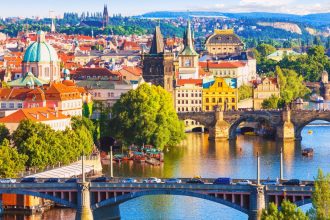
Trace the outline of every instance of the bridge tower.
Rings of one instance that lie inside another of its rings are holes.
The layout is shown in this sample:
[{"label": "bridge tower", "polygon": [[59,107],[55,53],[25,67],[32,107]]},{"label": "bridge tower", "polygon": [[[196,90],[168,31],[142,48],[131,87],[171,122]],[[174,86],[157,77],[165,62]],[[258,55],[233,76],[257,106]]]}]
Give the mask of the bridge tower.
[{"label": "bridge tower", "polygon": [[266,206],[265,197],[265,187],[261,185],[256,185],[258,186],[253,186],[253,188],[250,197],[250,201],[249,220],[260,220],[261,218],[262,208],[263,210]]},{"label": "bridge tower", "polygon": [[216,140],[225,140],[229,139],[229,134],[230,124],[224,120],[224,112],[222,111],[218,108],[216,108],[215,113],[215,117],[214,126],[211,126],[209,129],[209,139]]},{"label": "bridge tower", "polygon": [[295,140],[295,129],[294,125],[291,120],[291,110],[289,109],[285,109],[282,113],[282,122],[277,128],[277,137],[278,139],[287,140]]}]

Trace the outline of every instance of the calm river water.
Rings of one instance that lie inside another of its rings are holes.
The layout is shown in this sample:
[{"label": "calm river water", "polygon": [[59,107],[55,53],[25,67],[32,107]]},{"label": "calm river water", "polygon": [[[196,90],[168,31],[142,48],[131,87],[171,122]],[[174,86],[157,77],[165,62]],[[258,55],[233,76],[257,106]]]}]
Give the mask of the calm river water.
[{"label": "calm river water", "polygon": [[[165,153],[165,163],[160,167],[154,167],[147,165],[129,163],[115,164],[114,171],[115,176],[125,176],[148,177],[152,176],[161,177],[192,177],[198,175],[206,177],[256,178],[256,155],[259,151],[261,158],[261,177],[274,179],[279,177],[280,152],[280,148],[283,147],[284,157],[284,178],[295,178],[312,180],[317,173],[317,169],[321,168],[326,172],[330,172],[330,126],[307,126],[303,131],[303,139],[301,143],[287,142],[289,143],[283,143],[252,136],[238,136],[237,140],[233,142],[216,142],[208,141],[208,134],[187,134],[187,138],[182,145]],[[148,219],[152,220],[157,219],[209,219],[228,219],[232,220],[241,219],[247,219],[247,215],[241,213],[237,211],[215,203],[195,198],[180,196],[148,196],[135,199],[120,205],[122,219]],[[37,220],[56,219],[69,220],[74,219],[75,211],[68,209],[54,209],[39,216],[34,216],[26,219]],[[305,158],[301,156],[301,149],[305,147],[310,147],[314,148],[314,156],[311,158]],[[18,219],[25,219],[12,216],[6,216],[5,220]],[[103,173],[108,173],[108,169],[106,166]],[[308,130],[312,130],[314,134],[308,134]]]}]

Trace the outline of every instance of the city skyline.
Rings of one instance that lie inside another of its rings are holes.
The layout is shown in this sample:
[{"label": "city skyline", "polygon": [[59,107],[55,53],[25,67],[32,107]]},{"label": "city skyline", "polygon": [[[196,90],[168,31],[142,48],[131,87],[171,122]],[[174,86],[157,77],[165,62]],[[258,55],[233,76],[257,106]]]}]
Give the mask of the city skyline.
[{"label": "city skyline", "polygon": [[157,1],[157,5],[153,0],[141,0],[137,3],[130,0],[112,0],[108,1],[104,0],[84,1],[71,0],[72,4],[67,4],[67,1],[63,0],[53,1],[55,0],[35,0],[26,5],[24,0],[13,0],[9,3],[2,3],[0,10],[0,17],[49,17],[51,11],[54,16],[62,16],[64,12],[74,12],[81,13],[86,11],[95,12],[101,12],[104,4],[108,4],[109,15],[120,13],[124,15],[137,15],[153,11],[185,11],[189,10],[194,11],[208,11],[231,12],[267,12],[282,13],[297,14],[301,15],[317,13],[325,13],[330,12],[330,2],[327,0],[318,0],[311,2],[307,0],[279,0],[275,1],[255,0],[234,0],[229,3],[224,0],[206,0],[202,2],[195,0],[187,1],[185,0],[181,1],[169,0],[165,1],[161,0]]}]

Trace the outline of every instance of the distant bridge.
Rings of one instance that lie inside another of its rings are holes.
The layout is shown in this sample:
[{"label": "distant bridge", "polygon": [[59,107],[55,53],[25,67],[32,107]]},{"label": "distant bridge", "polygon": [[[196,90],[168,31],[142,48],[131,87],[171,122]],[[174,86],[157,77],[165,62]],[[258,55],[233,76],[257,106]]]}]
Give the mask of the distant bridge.
[{"label": "distant bridge", "polygon": [[[116,219],[120,218],[119,205],[132,199],[148,195],[175,195],[188,196],[212,201],[232,208],[248,215],[250,220],[260,219],[260,214],[262,209],[268,206],[271,201],[280,206],[283,199],[287,199],[299,205],[311,203],[311,199],[313,187],[307,186],[267,186],[252,184],[254,185],[239,185],[235,184],[229,185],[201,184],[191,184],[183,183],[177,184],[155,183],[120,183],[120,179],[116,179],[116,182],[88,183],[24,183],[0,184],[0,194],[17,194],[34,196],[50,200],[62,205],[78,210],[76,220],[85,219]],[[211,183],[215,179],[207,179]]]},{"label": "distant bridge", "polygon": [[236,128],[243,122],[251,120],[264,123],[275,130],[277,138],[287,140],[285,139],[302,140],[301,132],[304,127],[311,122],[317,120],[322,120],[330,122],[330,110],[323,111],[309,110],[269,110],[249,111],[232,111],[194,112],[190,112],[178,113],[179,118],[182,120],[190,119],[198,122],[208,128],[209,128],[211,139],[236,139]]}]

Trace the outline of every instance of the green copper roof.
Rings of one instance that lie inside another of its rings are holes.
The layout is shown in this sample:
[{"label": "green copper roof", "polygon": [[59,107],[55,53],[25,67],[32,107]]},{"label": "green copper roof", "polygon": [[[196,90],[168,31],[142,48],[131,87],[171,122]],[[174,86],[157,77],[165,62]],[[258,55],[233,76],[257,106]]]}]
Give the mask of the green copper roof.
[{"label": "green copper roof", "polygon": [[28,72],[30,73],[26,73],[26,75],[24,77],[8,82],[8,86],[13,87],[18,87],[33,86],[31,85],[37,86],[41,86],[45,84],[47,84],[49,83],[44,81],[40,79],[39,79],[32,74],[34,73]]},{"label": "green copper roof", "polygon": [[53,47],[45,41],[45,36],[44,32],[40,31],[36,34],[38,34],[38,38],[37,42],[32,43],[26,50],[24,57],[23,62],[52,62],[50,61],[57,62],[58,58],[57,53]]},{"label": "green copper roof", "polygon": [[181,55],[187,55],[194,56],[198,55],[194,48],[193,41],[192,37],[191,28],[190,20],[188,20],[187,29],[185,33],[184,34],[184,49],[181,53]]}]

